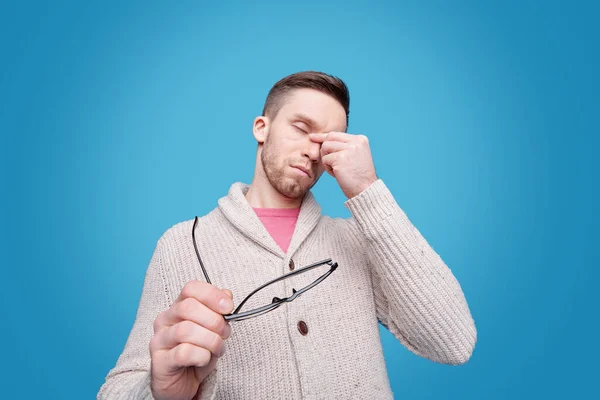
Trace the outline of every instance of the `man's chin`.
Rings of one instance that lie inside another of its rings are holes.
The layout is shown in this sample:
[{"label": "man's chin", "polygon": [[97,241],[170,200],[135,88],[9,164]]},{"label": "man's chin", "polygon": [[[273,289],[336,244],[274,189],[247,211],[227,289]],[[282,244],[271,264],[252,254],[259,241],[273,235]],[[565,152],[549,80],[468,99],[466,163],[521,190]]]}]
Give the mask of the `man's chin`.
[{"label": "man's chin", "polygon": [[312,183],[308,185],[304,183],[304,184],[298,180],[293,178],[285,178],[276,183],[275,189],[282,195],[290,199],[296,199],[303,198],[310,189],[312,187]]}]

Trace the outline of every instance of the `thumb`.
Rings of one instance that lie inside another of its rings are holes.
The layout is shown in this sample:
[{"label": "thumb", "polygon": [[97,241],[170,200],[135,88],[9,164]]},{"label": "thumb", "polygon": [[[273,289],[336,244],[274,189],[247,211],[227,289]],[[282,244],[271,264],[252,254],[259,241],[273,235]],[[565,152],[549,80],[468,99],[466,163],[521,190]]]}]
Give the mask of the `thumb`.
[{"label": "thumb", "polygon": [[232,301],[233,299],[233,295],[231,291],[227,289],[223,289],[221,290],[227,294],[227,296],[229,296]]}]

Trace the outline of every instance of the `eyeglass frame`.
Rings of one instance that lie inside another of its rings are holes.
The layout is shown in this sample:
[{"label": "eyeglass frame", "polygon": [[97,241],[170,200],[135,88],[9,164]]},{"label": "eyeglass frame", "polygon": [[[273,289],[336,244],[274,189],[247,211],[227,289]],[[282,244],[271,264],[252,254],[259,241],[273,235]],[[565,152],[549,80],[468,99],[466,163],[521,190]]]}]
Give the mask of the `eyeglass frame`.
[{"label": "eyeglass frame", "polygon": [[[223,315],[225,321],[239,321],[262,315],[279,307],[284,303],[293,301],[302,294],[320,283],[338,268],[338,262],[333,262],[330,258],[299,268],[292,272],[285,274],[262,285],[250,293],[237,307],[232,313]],[[299,290],[292,288],[292,295],[285,298],[274,297],[271,303],[267,305],[240,313],[242,306],[257,292],[274,283],[311,270],[315,268],[326,264],[330,266],[329,270],[322,275],[310,284]],[[196,215],[192,229],[192,239],[197,257],[207,283],[212,284],[202,261],[197,245],[195,236],[195,232],[198,220]]]}]

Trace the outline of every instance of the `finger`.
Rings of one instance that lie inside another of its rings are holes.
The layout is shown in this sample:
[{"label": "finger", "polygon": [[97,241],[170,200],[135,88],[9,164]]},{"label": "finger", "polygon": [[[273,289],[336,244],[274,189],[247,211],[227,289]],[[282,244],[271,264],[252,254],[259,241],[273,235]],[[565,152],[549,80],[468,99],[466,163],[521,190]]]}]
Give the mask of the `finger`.
[{"label": "finger", "polygon": [[339,152],[333,152],[322,157],[322,162],[326,168],[328,167],[333,168],[334,165],[339,158]]},{"label": "finger", "polygon": [[230,298],[231,299],[233,300],[233,294],[230,290],[226,289],[222,289],[222,291],[226,293]]},{"label": "finger", "polygon": [[223,338],[219,335],[205,328],[190,321],[183,321],[158,334],[156,339],[153,338],[152,347],[153,351],[164,350],[169,350],[174,348],[183,343],[187,343],[209,350],[215,357],[221,357],[225,351],[225,344]]},{"label": "finger", "polygon": [[335,177],[333,166],[336,161],[338,158],[338,152],[334,152],[322,157],[322,162],[324,166],[326,171],[332,176]]},{"label": "finger", "polygon": [[334,141],[330,141],[328,140],[323,143],[321,147],[321,155],[322,157],[332,153],[344,150],[348,148],[348,144],[342,142]]},{"label": "finger", "polygon": [[168,328],[182,321],[191,321],[212,331],[219,334],[224,338],[228,338],[231,332],[229,324],[220,313],[215,312],[194,298],[186,298],[181,301],[176,303],[167,310],[159,315],[155,321],[154,326],[154,332],[156,333]]},{"label": "finger", "polygon": [[165,353],[164,357],[165,357],[170,367],[174,370],[187,367],[205,367],[210,365],[213,359],[218,360],[208,350],[188,343],[182,343]]},{"label": "finger", "polygon": [[315,141],[322,143],[326,141],[335,141],[342,142],[346,143],[352,141],[356,135],[349,134],[342,132],[338,132],[332,131],[334,132],[315,134],[309,134],[312,140],[313,136],[311,135],[319,135],[315,137]]},{"label": "finger", "polygon": [[327,136],[327,133],[309,133],[309,138],[314,142],[318,143],[322,143],[326,140]]},{"label": "finger", "polygon": [[214,311],[223,314],[230,313],[233,309],[233,301],[223,291],[212,285],[201,281],[189,281],[183,288],[176,302],[180,301],[186,298],[194,298]]}]

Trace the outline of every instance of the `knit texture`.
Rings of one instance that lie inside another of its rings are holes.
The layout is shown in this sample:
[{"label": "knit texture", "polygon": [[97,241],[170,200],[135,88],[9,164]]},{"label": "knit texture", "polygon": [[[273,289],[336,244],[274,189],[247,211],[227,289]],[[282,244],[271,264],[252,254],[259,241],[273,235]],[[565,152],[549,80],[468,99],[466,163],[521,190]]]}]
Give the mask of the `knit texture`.
[{"label": "knit texture", "polygon": [[[249,186],[235,182],[213,211],[199,219],[196,235],[199,250],[212,283],[218,287],[231,289],[236,303],[260,285],[290,271],[290,259],[298,268],[330,257],[340,265],[327,279],[292,302],[259,317],[231,323],[232,335],[226,342],[226,354],[218,361],[217,368],[201,385],[197,399],[392,399],[378,328],[378,320],[408,349],[418,355],[439,363],[462,364],[470,358],[476,342],[476,328],[460,285],[444,262],[407,218],[382,180],[378,180],[360,194],[344,203],[353,216],[349,219],[322,217],[320,207],[310,192],[304,198],[288,250],[285,254],[264,227],[244,196]],[[153,322],[160,313],[172,305],[187,282],[204,278],[194,251],[191,235],[193,219],[173,225],[159,239],[147,270],[136,318],[122,353],[100,389],[97,399],[151,399],[149,342],[153,334]],[[257,301],[268,303],[273,296],[286,297],[317,275],[285,280]],[[302,335],[298,327],[299,320],[305,322],[309,333]]]}]

